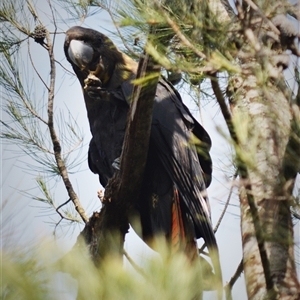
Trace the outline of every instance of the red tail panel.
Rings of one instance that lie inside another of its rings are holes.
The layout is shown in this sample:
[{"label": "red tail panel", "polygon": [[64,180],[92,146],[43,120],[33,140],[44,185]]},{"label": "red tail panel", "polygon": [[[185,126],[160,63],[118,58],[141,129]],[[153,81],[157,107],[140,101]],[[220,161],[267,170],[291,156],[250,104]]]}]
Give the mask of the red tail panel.
[{"label": "red tail panel", "polygon": [[172,206],[172,219],[171,242],[171,246],[174,253],[184,250],[184,251],[191,260],[194,260],[198,256],[197,245],[195,240],[194,235],[188,232],[184,225],[184,220],[180,205],[180,199],[179,194],[177,189],[174,189],[174,200]]}]

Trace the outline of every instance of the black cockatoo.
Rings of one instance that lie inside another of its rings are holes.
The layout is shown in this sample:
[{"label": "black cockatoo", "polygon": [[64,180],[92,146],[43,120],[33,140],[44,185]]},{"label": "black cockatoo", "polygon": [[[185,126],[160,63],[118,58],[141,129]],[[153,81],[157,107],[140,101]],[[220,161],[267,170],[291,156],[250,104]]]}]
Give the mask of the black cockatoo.
[{"label": "black cockatoo", "polygon": [[[196,239],[203,237],[210,252],[218,255],[218,249],[210,218],[210,210],[206,193],[206,187],[210,185],[212,168],[209,152],[211,141],[209,136],[202,126],[196,121],[188,109],[183,103],[179,94],[171,84],[162,77],[159,81],[154,102],[153,114],[148,154],[141,193],[135,207],[139,215],[143,239],[148,243],[155,235],[164,235],[171,245],[177,248],[179,243],[187,253],[193,249],[197,254]],[[130,99],[133,88],[132,80],[135,78],[138,64],[128,56],[120,51],[109,38],[99,32],[94,30],[77,26],[71,28],[67,31],[64,47],[66,58],[71,64],[82,86],[92,138],[89,146],[88,161],[91,171],[99,175],[100,183],[105,187],[116,170],[114,166],[121,153],[125,131],[127,115],[130,105]],[[201,145],[202,151],[198,152],[192,140],[196,140]],[[220,267],[218,257],[215,269]],[[98,84],[93,86],[93,81]]]}]

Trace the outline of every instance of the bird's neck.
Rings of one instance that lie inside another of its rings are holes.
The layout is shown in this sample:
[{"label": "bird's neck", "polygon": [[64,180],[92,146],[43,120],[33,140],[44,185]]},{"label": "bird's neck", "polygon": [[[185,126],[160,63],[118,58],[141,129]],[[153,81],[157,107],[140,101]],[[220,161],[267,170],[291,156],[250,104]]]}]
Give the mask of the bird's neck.
[{"label": "bird's neck", "polygon": [[137,73],[138,63],[125,54],[123,52],[122,55],[122,60],[116,63],[114,70],[108,83],[107,87],[110,91],[118,87],[125,81],[130,78],[132,74],[136,74]]}]

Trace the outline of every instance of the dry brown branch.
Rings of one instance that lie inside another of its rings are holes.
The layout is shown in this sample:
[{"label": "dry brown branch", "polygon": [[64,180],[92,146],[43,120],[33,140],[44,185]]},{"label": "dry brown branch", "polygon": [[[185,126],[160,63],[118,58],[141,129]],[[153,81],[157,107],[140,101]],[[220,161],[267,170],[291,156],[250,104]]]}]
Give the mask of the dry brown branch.
[{"label": "dry brown branch", "polygon": [[55,60],[53,50],[53,45],[48,31],[46,31],[46,38],[48,49],[47,49],[50,62],[50,82],[48,96],[48,122],[47,122],[53,146],[54,154],[57,165],[61,176],[63,180],[64,184],[69,196],[74,204],[76,210],[79,214],[82,220],[87,223],[89,219],[84,210],[75,191],[74,190],[69,178],[68,172],[61,154],[61,145],[54,127],[53,109],[54,103],[55,80],[56,72]]},{"label": "dry brown branch", "polygon": [[221,110],[223,116],[227,125],[230,135],[234,142],[238,144],[238,140],[232,123],[232,119],[230,111],[227,105],[221,89],[218,82],[217,74],[213,74],[211,80],[211,84],[213,91]]}]

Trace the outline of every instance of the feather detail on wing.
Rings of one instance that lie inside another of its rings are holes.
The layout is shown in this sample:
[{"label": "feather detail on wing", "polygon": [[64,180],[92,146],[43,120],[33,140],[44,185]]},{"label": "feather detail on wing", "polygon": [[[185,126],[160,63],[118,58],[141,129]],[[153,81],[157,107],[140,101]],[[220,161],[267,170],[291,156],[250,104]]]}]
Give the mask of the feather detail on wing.
[{"label": "feather detail on wing", "polygon": [[172,205],[172,219],[171,238],[172,250],[175,252],[179,251],[186,243],[186,239],[182,216],[179,199],[178,190],[174,189],[174,199]]},{"label": "feather detail on wing", "polygon": [[208,244],[216,244],[210,220],[210,213],[208,204],[201,192],[205,190],[205,182],[195,146],[189,143],[191,138],[194,121],[192,117],[186,112],[178,95],[170,92],[164,85],[169,83],[163,83],[158,86],[153,115],[151,140],[155,145],[158,157],[171,178],[178,189],[180,196],[184,203],[187,212],[189,212],[195,225],[195,229],[197,238],[203,237]]}]

